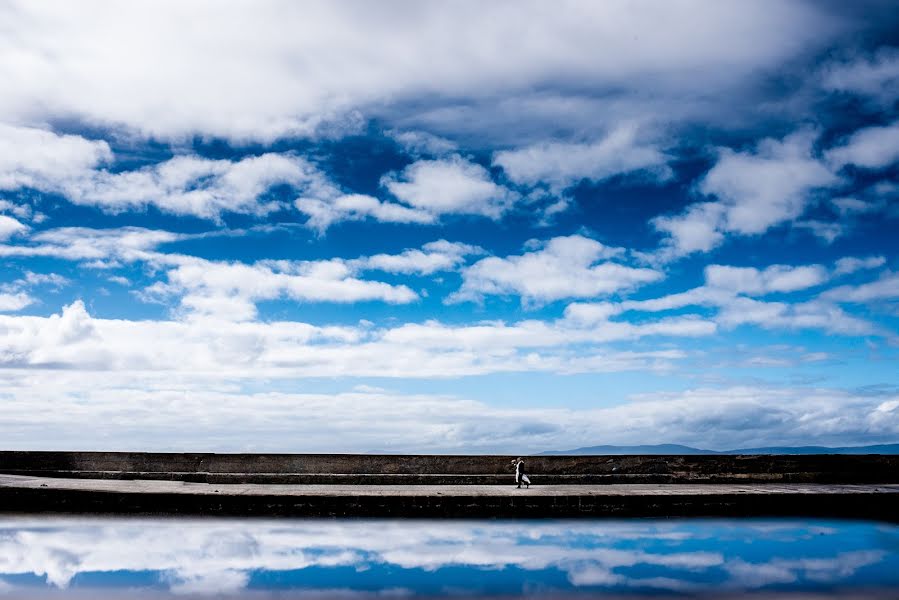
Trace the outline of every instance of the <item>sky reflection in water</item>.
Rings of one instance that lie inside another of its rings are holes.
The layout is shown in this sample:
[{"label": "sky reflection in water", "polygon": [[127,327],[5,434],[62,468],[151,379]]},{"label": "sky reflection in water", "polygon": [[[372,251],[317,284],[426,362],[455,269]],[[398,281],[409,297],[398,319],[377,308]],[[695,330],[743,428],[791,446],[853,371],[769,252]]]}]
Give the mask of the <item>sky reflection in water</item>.
[{"label": "sky reflection in water", "polygon": [[324,592],[329,595],[492,595],[604,593],[626,596],[744,592],[748,591],[833,593],[838,591],[879,589],[899,596],[899,528],[884,524],[828,521],[704,521],[700,520],[564,521],[197,520],[6,518],[0,520],[0,595],[95,596],[100,588],[110,595],[292,595]]}]

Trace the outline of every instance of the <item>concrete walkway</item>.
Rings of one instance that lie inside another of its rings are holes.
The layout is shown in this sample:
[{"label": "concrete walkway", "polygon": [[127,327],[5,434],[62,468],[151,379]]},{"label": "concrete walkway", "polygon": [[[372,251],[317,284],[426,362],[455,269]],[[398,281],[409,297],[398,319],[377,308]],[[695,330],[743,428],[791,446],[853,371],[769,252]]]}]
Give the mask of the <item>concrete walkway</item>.
[{"label": "concrete walkway", "polygon": [[49,478],[15,475],[0,475],[0,513],[15,514],[37,513],[220,516],[484,518],[725,517],[774,516],[870,519],[899,522],[899,484],[866,485],[856,484],[622,484],[598,485],[535,485],[528,489],[518,489],[513,485],[387,485],[215,484],[158,480],[113,480]]}]

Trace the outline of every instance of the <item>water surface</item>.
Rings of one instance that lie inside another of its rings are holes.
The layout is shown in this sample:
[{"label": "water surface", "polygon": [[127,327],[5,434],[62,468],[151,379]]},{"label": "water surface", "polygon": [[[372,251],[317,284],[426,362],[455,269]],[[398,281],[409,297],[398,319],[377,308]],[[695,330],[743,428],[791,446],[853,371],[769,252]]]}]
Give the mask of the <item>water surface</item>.
[{"label": "water surface", "polygon": [[768,597],[870,597],[899,598],[899,527],[868,522],[760,520],[511,521],[128,519],[5,518],[0,519],[0,595],[65,597],[208,596],[226,597],[367,596],[522,596],[607,595],[626,598],[706,595]]}]

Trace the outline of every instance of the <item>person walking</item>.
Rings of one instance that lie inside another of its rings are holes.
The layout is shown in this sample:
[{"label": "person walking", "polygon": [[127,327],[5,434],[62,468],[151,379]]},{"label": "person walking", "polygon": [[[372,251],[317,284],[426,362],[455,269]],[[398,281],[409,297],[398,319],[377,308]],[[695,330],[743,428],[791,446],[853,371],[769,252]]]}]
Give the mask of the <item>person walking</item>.
[{"label": "person walking", "polygon": [[524,462],[520,457],[512,461],[512,463],[515,467],[515,480],[517,484],[517,488],[521,489],[521,485],[523,482],[526,486],[526,489],[529,489],[530,480],[526,474],[524,466]]}]

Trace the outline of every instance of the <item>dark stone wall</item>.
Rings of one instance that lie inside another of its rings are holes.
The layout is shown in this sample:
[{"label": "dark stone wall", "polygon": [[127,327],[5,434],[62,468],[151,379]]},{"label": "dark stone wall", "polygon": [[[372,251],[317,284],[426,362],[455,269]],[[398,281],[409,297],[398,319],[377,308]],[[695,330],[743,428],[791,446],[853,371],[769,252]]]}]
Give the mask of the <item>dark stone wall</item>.
[{"label": "dark stone wall", "polygon": [[253,494],[163,493],[123,493],[69,489],[0,487],[0,514],[57,514],[266,517],[378,517],[401,518],[575,518],[765,517],[836,518],[875,520],[897,523],[896,493],[812,493],[742,494],[738,493],[692,494],[688,492],[657,495],[581,495],[560,489],[554,495],[531,495],[527,493],[507,495],[447,495],[425,494],[410,496],[391,494],[389,488],[379,495],[306,496]]},{"label": "dark stone wall", "polygon": [[[159,479],[229,483],[306,483],[401,484],[429,483],[479,484],[508,483],[513,477],[512,456],[297,454],[254,454],[0,451],[0,473],[50,476],[128,479]],[[899,455],[676,455],[669,456],[525,456],[526,471],[535,483],[667,483],[784,482],[807,483],[899,483]]]}]

